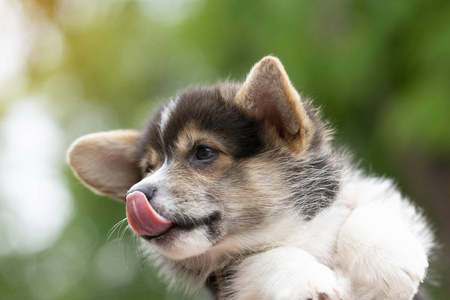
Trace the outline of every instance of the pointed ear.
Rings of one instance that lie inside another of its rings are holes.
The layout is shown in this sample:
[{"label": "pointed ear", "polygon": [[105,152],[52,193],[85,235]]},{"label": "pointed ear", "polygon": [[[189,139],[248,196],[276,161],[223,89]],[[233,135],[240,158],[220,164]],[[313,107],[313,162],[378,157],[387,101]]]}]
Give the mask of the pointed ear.
[{"label": "pointed ear", "polygon": [[281,139],[290,149],[296,153],[302,152],[306,147],[313,134],[314,129],[312,121],[309,117],[298,93],[292,85],[283,66],[278,58],[271,56],[267,56],[253,66],[244,83],[241,89],[235,97],[235,102],[252,116],[259,120],[264,120],[269,127],[273,129],[276,137]]},{"label": "pointed ear", "polygon": [[76,140],[70,147],[67,154],[67,160],[75,174],[83,183],[96,193],[123,200],[125,199],[125,195],[129,188],[141,179],[141,175],[135,155],[136,144],[139,137],[139,132],[130,130],[117,130],[115,131],[95,133],[84,136]]}]

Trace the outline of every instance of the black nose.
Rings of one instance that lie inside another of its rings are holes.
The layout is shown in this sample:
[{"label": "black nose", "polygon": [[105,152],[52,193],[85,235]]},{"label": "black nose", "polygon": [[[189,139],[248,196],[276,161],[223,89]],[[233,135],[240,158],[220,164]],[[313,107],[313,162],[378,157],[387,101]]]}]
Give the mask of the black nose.
[{"label": "black nose", "polygon": [[127,195],[132,193],[138,191],[142,193],[146,196],[147,200],[149,201],[153,198],[156,191],[156,188],[155,188],[151,186],[136,186],[138,187],[134,187],[127,192]]}]

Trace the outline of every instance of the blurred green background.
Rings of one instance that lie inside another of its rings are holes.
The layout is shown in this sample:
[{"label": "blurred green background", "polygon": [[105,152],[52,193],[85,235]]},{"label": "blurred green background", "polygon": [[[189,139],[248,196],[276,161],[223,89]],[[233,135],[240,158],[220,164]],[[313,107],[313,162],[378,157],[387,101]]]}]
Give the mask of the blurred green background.
[{"label": "blurred green background", "polygon": [[134,245],[134,238],[121,227],[108,237],[110,229],[125,217],[124,204],[91,193],[76,180],[64,162],[66,149],[76,137],[92,132],[120,128],[138,128],[160,101],[191,85],[213,83],[220,79],[243,80],[252,65],[265,55],[272,54],[280,58],[297,89],[323,107],[324,115],[336,126],[336,143],[348,145],[367,171],[396,178],[401,190],[422,207],[432,222],[441,245],[430,273],[430,291],[434,299],[450,299],[450,129],[450,1],[388,0],[279,1],[275,0],[248,1],[176,0],[86,0],[20,1],[0,0],[0,299],[185,299],[180,293],[168,293],[164,284],[155,277],[156,270],[144,263]]}]

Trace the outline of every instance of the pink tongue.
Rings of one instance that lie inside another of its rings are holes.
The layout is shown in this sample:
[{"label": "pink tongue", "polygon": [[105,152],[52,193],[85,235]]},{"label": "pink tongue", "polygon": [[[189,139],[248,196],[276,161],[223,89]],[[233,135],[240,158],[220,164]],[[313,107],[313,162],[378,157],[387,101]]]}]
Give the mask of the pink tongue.
[{"label": "pink tongue", "polygon": [[141,192],[136,191],[126,196],[126,208],[127,218],[130,225],[134,231],[140,235],[157,236],[161,234],[166,231],[175,224],[157,213],[152,207],[149,203],[145,195]]}]

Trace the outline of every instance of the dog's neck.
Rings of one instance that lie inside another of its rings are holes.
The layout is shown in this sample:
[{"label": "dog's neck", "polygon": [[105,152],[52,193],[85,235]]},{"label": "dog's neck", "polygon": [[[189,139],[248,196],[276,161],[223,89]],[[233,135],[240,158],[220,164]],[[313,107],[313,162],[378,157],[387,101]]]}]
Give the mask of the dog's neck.
[{"label": "dog's neck", "polygon": [[225,291],[227,286],[229,285],[229,281],[232,277],[233,275],[233,271],[231,267],[227,265],[227,267],[217,270],[216,270],[210,274],[205,283],[205,285],[210,291],[213,295],[215,299],[220,300],[224,298]]},{"label": "dog's neck", "polygon": [[227,254],[220,255],[216,253],[212,254],[207,253],[193,258],[192,257],[175,263],[182,268],[190,274],[194,281],[198,285],[202,285],[207,282],[210,277],[222,277],[217,275],[226,273],[228,269],[229,269],[240,261],[243,257],[247,255],[240,254],[230,255],[231,254],[225,255]]},{"label": "dog's neck", "polygon": [[236,254],[224,253],[218,254],[217,252],[204,254],[197,257],[174,262],[178,270],[174,272],[174,276],[179,275],[180,268],[188,275],[189,285],[194,288],[206,287],[211,293],[215,299],[219,300],[223,299],[224,294],[227,294],[227,288],[230,284],[234,273],[235,267],[246,257],[263,250],[258,251],[244,252],[234,253]]}]

